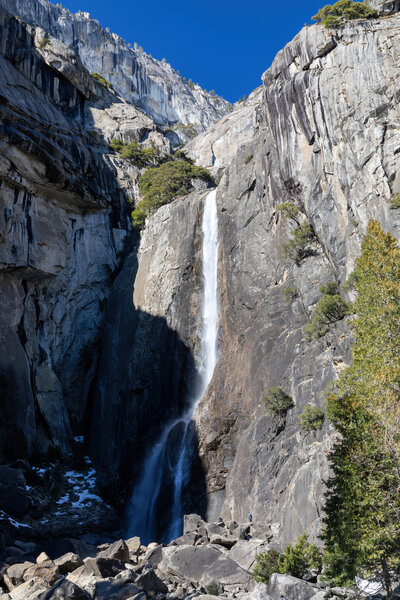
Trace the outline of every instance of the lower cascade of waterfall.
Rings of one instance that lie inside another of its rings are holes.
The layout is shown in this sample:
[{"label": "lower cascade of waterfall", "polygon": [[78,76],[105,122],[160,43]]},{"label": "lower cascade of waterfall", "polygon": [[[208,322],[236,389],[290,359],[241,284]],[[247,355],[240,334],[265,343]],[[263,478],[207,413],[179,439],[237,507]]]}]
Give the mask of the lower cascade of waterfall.
[{"label": "lower cascade of waterfall", "polygon": [[144,545],[156,540],[156,519],[157,505],[164,480],[169,481],[169,509],[168,524],[165,528],[162,541],[167,543],[182,534],[183,514],[182,494],[189,481],[192,461],[194,426],[192,416],[212,377],[217,360],[218,306],[217,271],[218,249],[218,224],[216,202],[216,190],[211,190],[205,199],[202,223],[202,267],[203,283],[202,324],[199,356],[198,361],[198,381],[189,408],[182,416],[167,424],[160,437],[153,447],[144,463],[141,475],[131,498],[128,511],[128,536],[138,535]]}]

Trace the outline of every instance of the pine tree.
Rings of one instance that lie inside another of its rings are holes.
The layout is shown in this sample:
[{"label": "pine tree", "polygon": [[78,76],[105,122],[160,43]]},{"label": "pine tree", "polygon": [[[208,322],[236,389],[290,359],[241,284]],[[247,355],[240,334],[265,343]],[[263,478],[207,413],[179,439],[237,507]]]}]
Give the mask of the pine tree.
[{"label": "pine tree", "polygon": [[356,262],[353,278],[357,295],[354,307],[356,315],[351,324],[354,341],[352,348],[353,364],[342,371],[337,386],[337,392],[328,397],[327,413],[341,435],[330,454],[333,475],[329,481],[326,495],[324,540],[326,549],[325,558],[327,575],[339,584],[353,583],[356,575],[367,577],[379,576],[390,597],[392,590],[392,579],[400,570],[400,429],[400,252],[396,239],[389,233],[384,233],[376,221],[371,220],[363,242],[361,256]]}]

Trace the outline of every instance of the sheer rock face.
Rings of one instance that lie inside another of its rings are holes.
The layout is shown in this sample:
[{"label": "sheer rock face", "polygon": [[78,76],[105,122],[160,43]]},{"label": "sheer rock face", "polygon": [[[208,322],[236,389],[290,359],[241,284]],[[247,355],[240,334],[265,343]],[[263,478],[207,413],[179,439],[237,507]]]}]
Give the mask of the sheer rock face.
[{"label": "sheer rock face", "polygon": [[2,460],[34,451],[44,452],[52,446],[65,453],[71,452],[72,426],[82,430],[89,388],[94,374],[101,323],[113,273],[118,268],[125,250],[132,242],[126,196],[133,193],[137,174],[134,167],[123,165],[115,156],[109,155],[102,128],[112,137],[119,130],[155,135],[153,121],[99,86],[86,87],[87,72],[69,51],[64,53],[65,74],[45,62],[35,46],[35,31],[0,8],[1,57],[1,202],[0,289],[2,309],[0,319],[1,434],[0,455]]},{"label": "sheer rock face", "polygon": [[[347,323],[339,321],[325,337],[310,343],[304,339],[303,330],[320,296],[320,285],[336,279],[343,283],[353,268],[369,218],[377,218],[386,229],[399,236],[400,215],[387,204],[391,193],[399,191],[400,179],[398,156],[400,145],[397,75],[399,70],[399,40],[400,18],[396,15],[385,19],[352,23],[334,34],[317,25],[305,28],[279,53],[270,69],[263,76],[262,102],[252,101],[214,125],[211,130],[188,144],[186,150],[202,164],[224,173],[217,192],[220,228],[219,286],[220,290],[220,358],[212,381],[196,415],[202,459],[206,474],[210,519],[218,516],[243,522],[251,511],[254,521],[268,524],[276,542],[285,545],[306,531],[314,537],[319,533],[324,481],[328,476],[327,454],[334,435],[327,421],[319,432],[300,431],[297,418],[309,402],[323,408],[325,387],[350,360]],[[282,259],[281,247],[289,238],[290,224],[275,211],[277,204],[289,201],[297,203],[317,234],[310,253],[298,266]],[[295,406],[284,419],[265,414],[261,402],[264,392],[275,385],[284,388],[293,398]],[[298,289],[298,297],[288,304],[282,292],[287,285]],[[217,147],[226,149],[219,157]]]},{"label": "sheer rock face", "polygon": [[0,4],[26,22],[43,29],[47,36],[55,37],[73,50],[88,71],[101,74],[113,87],[118,94],[147,114],[158,124],[176,125],[170,137],[183,141],[187,139],[187,133],[181,125],[193,125],[195,131],[201,132],[227,112],[228,104],[224,99],[206,92],[196,85],[190,87],[169,64],[155,59],[140,49],[134,50],[120,37],[107,31],[87,13],[81,12],[74,14],[45,0],[1,0]]},{"label": "sheer rock face", "polygon": [[[350,359],[347,325],[341,321],[324,337],[309,344],[301,332],[320,296],[319,285],[337,278],[342,283],[352,270],[369,218],[375,218],[399,238],[400,213],[387,207],[391,193],[399,191],[400,118],[396,80],[399,72],[400,16],[349,24],[334,36],[321,26],[306,27],[279,54],[263,78],[264,88],[256,137],[233,157],[220,184],[217,197],[220,214],[220,269],[221,327],[220,358],[212,382],[198,412],[200,447],[206,468],[211,515],[243,521],[249,511],[255,520],[269,523],[275,540],[285,545],[304,531],[316,534],[320,526],[323,479],[328,476],[326,453],[333,437],[327,421],[318,433],[300,431],[296,420],[306,404],[312,401],[322,408],[325,386]],[[288,201],[296,202],[312,225],[318,238],[312,253],[297,266],[281,259],[282,244],[288,240],[289,224],[274,211],[277,204]],[[295,405],[284,420],[265,415],[259,402],[266,390],[279,385],[293,397]],[[291,304],[286,302],[282,292],[287,285],[297,288],[299,296]],[[247,155],[254,154],[254,159],[245,164]]]}]

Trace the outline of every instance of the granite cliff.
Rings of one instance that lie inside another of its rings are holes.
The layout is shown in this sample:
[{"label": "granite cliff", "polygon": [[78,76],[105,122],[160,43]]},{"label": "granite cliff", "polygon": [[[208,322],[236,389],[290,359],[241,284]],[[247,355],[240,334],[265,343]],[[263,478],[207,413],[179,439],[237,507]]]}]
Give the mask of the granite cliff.
[{"label": "granite cliff", "polygon": [[[396,3],[384,3],[382,18],[348,23],[335,33],[317,25],[306,27],[280,52],[247,102],[227,114],[227,104],[197,89],[191,90],[171,69],[104,30],[85,13],[73,15],[45,1],[0,0],[1,91],[1,201],[0,292],[2,297],[0,364],[1,389],[0,460],[27,474],[30,465],[11,462],[23,458],[32,461],[72,456],[82,442],[104,483],[124,500],[145,455],[166,421],[184,410],[197,356],[201,294],[200,224],[205,188],[164,206],[149,218],[140,237],[130,229],[129,202],[137,202],[139,169],[108,150],[111,138],[152,143],[166,153],[192,122],[201,133],[185,146],[186,153],[218,177],[220,330],[219,360],[212,380],[196,412],[198,456],[185,506],[188,512],[196,510],[211,520],[221,515],[227,521],[245,522],[249,511],[266,539],[283,546],[305,531],[314,537],[319,533],[324,480],[328,471],[326,456],[334,433],[326,420],[321,430],[306,433],[298,427],[298,417],[308,402],[323,408],[325,386],[351,358],[346,321],[337,322],[323,338],[309,342],[303,332],[320,296],[320,285],[333,280],[343,283],[353,267],[368,220],[373,217],[399,238],[400,212],[389,208],[390,194],[400,192],[398,91],[400,22]],[[316,233],[307,256],[295,263],[282,259],[282,247],[290,237],[291,225],[275,208],[286,201],[296,205]],[[260,401],[265,392],[276,385],[288,391],[296,404],[283,419],[267,415]],[[30,493],[20,514],[33,519]],[[109,81],[113,90],[90,77],[94,70]],[[286,301],[283,290],[289,286],[297,291],[291,303]]]}]

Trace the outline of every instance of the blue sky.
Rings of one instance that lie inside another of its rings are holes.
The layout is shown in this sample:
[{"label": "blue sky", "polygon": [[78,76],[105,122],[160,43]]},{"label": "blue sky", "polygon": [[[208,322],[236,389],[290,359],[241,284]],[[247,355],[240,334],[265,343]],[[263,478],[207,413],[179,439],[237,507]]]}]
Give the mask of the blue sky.
[{"label": "blue sky", "polygon": [[128,42],[136,42],[157,59],[166,58],[169,63],[183,75],[209,90],[213,89],[228,100],[235,101],[261,84],[261,75],[268,68],[277,52],[294,36],[305,23],[311,23],[311,18],[325,2],[313,0],[277,2],[272,0],[201,0],[82,0],[62,0],[63,6],[76,13],[78,9],[88,12],[105,27],[118,34]]}]

